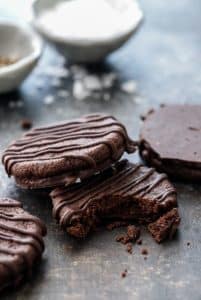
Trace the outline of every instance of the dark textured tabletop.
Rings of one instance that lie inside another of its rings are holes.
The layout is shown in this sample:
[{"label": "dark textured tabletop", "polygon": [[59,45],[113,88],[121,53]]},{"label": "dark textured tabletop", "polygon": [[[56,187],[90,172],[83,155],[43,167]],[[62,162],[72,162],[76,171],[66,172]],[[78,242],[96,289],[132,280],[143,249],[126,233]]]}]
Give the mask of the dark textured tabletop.
[{"label": "dark textured tabletop", "polygon": [[[114,115],[124,122],[131,136],[137,139],[140,125],[139,115],[153,107],[157,107],[161,103],[201,103],[201,0],[191,0],[170,1],[162,0],[141,0],[140,3],[145,15],[144,23],[138,33],[121,49],[109,57],[103,64],[91,68],[93,72],[116,72],[119,81],[110,92],[111,98],[108,102],[100,97],[94,97],[81,101],[75,99],[71,96],[72,82],[71,77],[65,77],[61,79],[61,85],[57,86],[51,77],[43,73],[48,66],[58,67],[61,60],[57,53],[47,46],[37,67],[18,92],[0,97],[0,151],[3,151],[8,144],[23,133],[19,123],[25,118],[32,120],[34,126],[51,123],[55,121],[65,120],[92,112],[106,112]],[[115,237],[122,229],[110,232],[103,231],[93,235],[83,242],[76,241],[61,231],[51,216],[51,203],[48,197],[38,192],[25,191],[16,187],[12,179],[8,179],[1,165],[0,170],[0,195],[12,197],[21,200],[27,210],[42,218],[47,225],[48,233],[46,240],[46,249],[42,263],[30,282],[25,284],[16,291],[10,291],[1,295],[0,299],[21,299],[47,300],[64,299],[79,300],[88,299],[92,300],[99,299],[145,299],[149,300],[186,299],[201,300],[201,288],[200,284],[201,268],[201,190],[200,185],[176,183],[180,212],[182,220],[179,232],[174,240],[158,246],[144,230],[142,234],[143,246],[134,246],[133,254],[129,255],[123,246],[115,242]],[[126,80],[134,80],[137,84],[137,90],[134,95],[129,95],[120,91],[119,84]],[[70,91],[69,97],[60,97],[58,91],[62,89]],[[140,253],[142,247],[146,247],[149,253],[146,261]],[[124,269],[128,270],[127,278],[121,278],[121,274]],[[138,155],[129,155],[132,161],[138,160]],[[53,100],[47,101],[47,95],[54,95]]]}]

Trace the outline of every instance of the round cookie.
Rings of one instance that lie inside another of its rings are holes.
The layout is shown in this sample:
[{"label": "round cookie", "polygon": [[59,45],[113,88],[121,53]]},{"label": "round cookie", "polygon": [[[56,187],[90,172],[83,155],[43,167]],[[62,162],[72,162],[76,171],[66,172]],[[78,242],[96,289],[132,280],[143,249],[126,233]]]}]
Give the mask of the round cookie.
[{"label": "round cookie", "polygon": [[149,166],[154,166],[159,171],[167,173],[173,178],[192,181],[199,181],[201,178],[201,142],[200,144],[201,136],[201,106],[195,105],[175,105],[171,106],[165,106],[160,108],[156,111],[152,111],[146,116],[141,129],[139,147],[141,156]]},{"label": "round cookie", "polygon": [[8,147],[3,156],[2,161],[9,176],[13,175],[20,186],[24,188],[42,188],[63,185],[68,185],[80,178],[88,177],[108,167],[114,162],[118,161],[125,151],[132,154],[135,150],[135,143],[129,138],[125,127],[112,116],[101,114],[92,114],[73,121],[52,126],[33,129],[21,138]]},{"label": "round cookie", "polygon": [[44,247],[43,237],[46,233],[46,226],[37,218],[24,211],[20,203],[21,202],[6,198],[4,199],[0,199],[0,291],[10,286],[17,287],[24,279],[30,275],[35,265],[41,258]]}]

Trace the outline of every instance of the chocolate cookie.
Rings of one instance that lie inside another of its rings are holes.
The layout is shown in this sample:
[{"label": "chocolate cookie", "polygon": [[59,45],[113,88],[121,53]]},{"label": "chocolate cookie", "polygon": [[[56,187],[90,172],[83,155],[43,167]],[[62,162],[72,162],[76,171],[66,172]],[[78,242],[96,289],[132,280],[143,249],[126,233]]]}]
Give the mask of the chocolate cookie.
[{"label": "chocolate cookie", "polygon": [[0,199],[0,291],[10,286],[14,286],[15,287],[21,283],[24,279],[30,275],[35,264],[40,260],[44,247],[43,237],[46,233],[46,228],[40,219],[31,215],[23,210],[20,202],[10,199],[4,198],[6,199]]},{"label": "chocolate cookie", "polygon": [[176,105],[172,106],[168,106],[162,107],[156,111],[153,111],[146,116],[140,134],[140,153],[142,157],[149,166],[153,166],[159,171],[167,173],[173,178],[193,181],[197,181],[201,179],[201,146],[200,142],[201,134],[201,106],[191,105]]},{"label": "chocolate cookie", "polygon": [[[53,215],[59,222],[62,228],[75,237],[84,237],[100,223],[108,219],[121,220],[132,220],[140,223],[147,224],[155,222],[174,208],[177,207],[177,198],[175,189],[168,180],[166,174],[159,174],[152,168],[148,168],[144,166],[130,163],[126,160],[122,160],[107,170],[81,183],[77,183],[67,188],[58,188],[52,191],[51,196],[53,203]],[[159,225],[161,231],[163,231],[162,221]],[[175,231],[178,226],[179,222],[175,222]],[[157,235],[153,234],[154,238]],[[164,238],[168,236],[167,233]]]},{"label": "chocolate cookie", "polygon": [[19,140],[10,145],[3,155],[2,161],[9,176],[13,175],[20,186],[24,188],[40,188],[71,184],[79,178],[89,177],[95,173],[108,167],[114,162],[118,161],[125,151],[131,153],[135,151],[135,144],[128,136],[125,127],[112,116],[100,114],[92,114],[73,121],[52,126],[33,129]]}]

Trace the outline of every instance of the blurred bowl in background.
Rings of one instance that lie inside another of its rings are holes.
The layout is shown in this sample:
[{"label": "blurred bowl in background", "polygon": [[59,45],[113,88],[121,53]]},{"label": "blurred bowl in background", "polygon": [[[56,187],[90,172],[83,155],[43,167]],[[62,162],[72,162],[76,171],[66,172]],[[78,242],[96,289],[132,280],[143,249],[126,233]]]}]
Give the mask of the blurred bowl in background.
[{"label": "blurred bowl in background", "polygon": [[0,84],[0,93],[8,92],[13,90],[19,86],[32,70],[36,64],[41,54],[42,50],[42,41],[40,37],[27,25],[17,21],[12,21],[5,19],[0,19]]},{"label": "blurred bowl in background", "polygon": [[[107,38],[99,37],[97,34],[97,37],[92,39],[88,38],[83,39],[78,37],[68,36],[61,35],[59,30],[50,30],[44,21],[42,25],[41,22],[42,16],[46,13],[50,11],[54,13],[56,5],[64,2],[64,0],[39,0],[35,0],[32,5],[33,23],[35,27],[42,36],[56,47],[60,53],[62,53],[65,57],[71,61],[83,63],[90,63],[99,61],[106,57],[107,55],[121,47],[135,32],[139,26],[143,18],[143,14],[139,7],[138,3],[134,0],[110,0],[114,8],[114,9],[118,9],[121,14],[121,10],[119,7],[119,3],[125,6],[122,11],[126,12],[131,20],[127,27],[123,30],[112,36],[107,36]],[[115,8],[115,1],[118,2],[118,8]],[[75,26],[79,19],[75,18]],[[70,0],[65,0],[66,2]],[[104,15],[103,18],[104,23]]]}]

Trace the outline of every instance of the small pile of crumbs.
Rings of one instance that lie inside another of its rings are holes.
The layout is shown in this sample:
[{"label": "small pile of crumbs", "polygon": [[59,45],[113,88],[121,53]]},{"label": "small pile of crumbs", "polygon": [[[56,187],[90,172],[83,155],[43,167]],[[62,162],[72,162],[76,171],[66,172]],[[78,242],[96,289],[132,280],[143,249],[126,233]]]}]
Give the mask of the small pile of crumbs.
[{"label": "small pile of crumbs", "polygon": [[126,250],[129,254],[133,254],[132,253],[133,244],[138,240],[139,240],[140,234],[140,228],[137,227],[133,225],[129,225],[127,228],[127,232],[123,234],[119,235],[116,237],[116,241],[122,243],[124,245],[126,245]]}]

